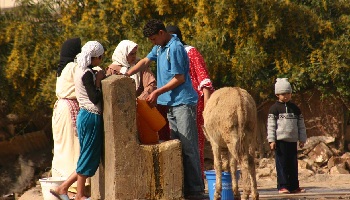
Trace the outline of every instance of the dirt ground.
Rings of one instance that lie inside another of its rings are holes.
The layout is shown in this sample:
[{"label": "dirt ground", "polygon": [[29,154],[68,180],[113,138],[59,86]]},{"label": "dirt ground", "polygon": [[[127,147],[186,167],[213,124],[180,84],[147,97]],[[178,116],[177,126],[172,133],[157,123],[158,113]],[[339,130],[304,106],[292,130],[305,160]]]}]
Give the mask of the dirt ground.
[{"label": "dirt ground", "polygon": [[[276,178],[273,176],[261,178],[257,180],[260,199],[304,199],[350,199],[350,174],[337,174],[333,175],[325,174],[317,174],[310,176],[307,174],[303,174],[303,170],[300,170],[299,178],[301,187],[306,189],[306,193],[298,194],[289,194],[279,195],[276,186]],[[10,177],[19,175],[14,172],[21,171],[24,178],[31,171],[33,171],[34,176],[39,176],[41,171],[46,171],[47,167],[51,165],[51,148],[46,151],[42,151],[26,156],[22,156],[18,160],[22,162],[12,162],[8,159],[3,159],[3,162],[0,162],[0,183],[3,182],[2,186],[10,185],[13,181]],[[20,196],[0,196],[0,200],[43,200],[39,181],[33,182],[33,186],[28,189]],[[208,162],[206,165],[206,169],[212,169],[212,162]],[[28,180],[20,180],[23,182],[33,180],[31,177],[27,177]],[[0,190],[5,189],[0,186]],[[241,185],[240,181],[238,185]]]},{"label": "dirt ground", "polygon": [[[312,175],[304,174],[300,169],[299,174],[300,186],[306,189],[306,193],[300,194],[295,194],[279,195],[276,186],[276,178],[273,176],[257,179],[258,191],[261,199],[325,199],[350,199],[350,174],[337,174],[333,175],[325,174],[318,174]],[[44,166],[33,171],[43,171],[46,166],[50,166],[50,162],[46,163],[47,160],[51,161],[51,157],[46,153],[42,151],[30,156],[22,158],[22,162],[26,164],[17,165],[18,170],[23,171],[34,170],[27,165],[31,164],[23,161],[29,160],[37,166]],[[43,200],[39,181],[37,180],[32,187],[28,189],[20,196],[0,196],[0,200]],[[2,174],[0,182],[11,183],[11,179],[7,178],[10,175],[4,176],[7,175],[5,165],[2,165],[0,172]],[[206,169],[212,169],[212,163],[207,163]],[[12,167],[16,165],[10,163]],[[7,164],[9,161],[7,158],[6,160]],[[207,186],[206,184],[206,190],[208,193]],[[241,187],[241,183],[239,180],[239,184]]]},{"label": "dirt ground", "polygon": [[[260,199],[268,199],[272,200],[277,199],[316,199],[350,199],[350,174],[331,175],[323,174],[316,174],[315,176],[304,178],[300,180],[300,186],[306,189],[306,193],[298,194],[289,194],[279,195],[276,188],[276,180],[270,179],[271,178],[258,179],[258,188]],[[26,192],[20,197],[16,197],[16,199],[21,200],[43,200],[39,183],[38,182],[38,186],[32,188]]]},{"label": "dirt ground", "polygon": [[316,174],[315,176],[299,179],[300,183],[300,187],[306,189],[306,193],[296,194],[286,194],[282,195],[278,194],[276,187],[276,180],[271,180],[264,179],[258,180],[258,188],[260,196],[260,199],[350,199],[350,174],[339,174],[335,175],[321,174]]}]

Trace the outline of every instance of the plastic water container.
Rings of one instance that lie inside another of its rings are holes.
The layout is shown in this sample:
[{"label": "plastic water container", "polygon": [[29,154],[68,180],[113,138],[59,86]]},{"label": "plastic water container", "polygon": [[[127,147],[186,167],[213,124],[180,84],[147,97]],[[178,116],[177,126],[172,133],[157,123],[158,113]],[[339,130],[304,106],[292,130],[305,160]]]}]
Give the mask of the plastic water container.
[{"label": "plastic water container", "polygon": [[137,99],[137,111],[138,115],[140,115],[152,130],[157,132],[158,131],[165,126],[166,122],[164,118],[161,114],[157,109],[156,107],[151,108],[145,100],[141,100]]},{"label": "plastic water container", "polygon": [[137,99],[137,127],[139,135],[140,142],[143,144],[157,144],[159,141],[158,131],[165,126],[166,122],[164,118],[161,114],[157,109],[156,107],[151,108],[145,100],[143,100]]},{"label": "plastic water container", "polygon": [[[232,181],[231,174],[227,172],[222,172],[222,185],[221,200],[233,200],[234,198],[232,187]],[[208,183],[208,189],[210,200],[213,200],[214,198],[215,189],[216,177],[215,170],[207,170],[209,171],[205,171],[206,178]],[[236,175],[237,181],[238,181],[240,173],[240,169],[236,171]]]},{"label": "plastic water container", "polygon": [[39,181],[41,185],[42,193],[44,200],[57,200],[57,197],[56,197],[50,193],[50,189],[55,189],[67,179],[68,178],[62,177],[49,177],[47,178],[39,179]]},{"label": "plastic water container", "polygon": [[145,120],[138,114],[137,115],[137,127],[139,135],[139,139],[142,145],[143,144],[157,144],[159,141],[159,137],[158,132],[155,131],[151,129],[151,128]]}]

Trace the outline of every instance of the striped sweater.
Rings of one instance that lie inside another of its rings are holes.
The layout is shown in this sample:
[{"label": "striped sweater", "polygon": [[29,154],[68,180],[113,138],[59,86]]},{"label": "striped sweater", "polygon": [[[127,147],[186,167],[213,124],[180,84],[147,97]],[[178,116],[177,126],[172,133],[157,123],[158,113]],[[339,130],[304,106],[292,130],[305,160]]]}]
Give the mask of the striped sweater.
[{"label": "striped sweater", "polygon": [[268,137],[267,135],[268,142],[274,142],[277,140],[282,140],[288,142],[295,142],[299,141],[305,143],[307,138],[305,126],[303,116],[298,106],[293,103],[289,102],[286,103],[277,101],[276,103],[271,106],[269,111],[267,125],[267,131]]}]

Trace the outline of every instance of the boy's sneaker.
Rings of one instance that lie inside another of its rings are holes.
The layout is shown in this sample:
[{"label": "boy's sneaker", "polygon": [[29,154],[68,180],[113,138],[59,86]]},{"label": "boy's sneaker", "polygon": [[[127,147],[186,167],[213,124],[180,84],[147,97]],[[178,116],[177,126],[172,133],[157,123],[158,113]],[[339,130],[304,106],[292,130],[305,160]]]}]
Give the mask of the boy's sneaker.
[{"label": "boy's sneaker", "polygon": [[300,188],[296,188],[298,189],[292,191],[291,193],[305,193],[306,191],[306,190],[299,187]]},{"label": "boy's sneaker", "polygon": [[288,190],[289,189],[283,188],[278,191],[280,195],[281,194],[288,194],[291,192]]}]

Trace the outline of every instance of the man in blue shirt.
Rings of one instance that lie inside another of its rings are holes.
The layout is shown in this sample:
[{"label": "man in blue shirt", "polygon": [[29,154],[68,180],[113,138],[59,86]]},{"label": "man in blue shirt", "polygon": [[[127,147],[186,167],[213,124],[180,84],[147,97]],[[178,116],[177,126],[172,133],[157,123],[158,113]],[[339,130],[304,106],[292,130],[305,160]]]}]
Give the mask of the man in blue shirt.
[{"label": "man in blue shirt", "polygon": [[187,54],[181,42],[176,35],[172,35],[168,33],[162,21],[153,19],[146,24],[143,30],[143,34],[155,45],[149,54],[128,71],[125,74],[127,77],[150,65],[152,61],[157,61],[157,89],[150,94],[146,100],[151,104],[156,104],[165,105],[169,107],[167,115],[170,127],[172,139],[179,139],[182,145],[184,176],[184,188],[185,198],[192,199],[197,199],[206,198],[203,194],[204,188],[200,169],[198,143],[198,136],[196,124],[196,106],[198,98],[197,94],[192,86],[189,71],[189,62]]}]

